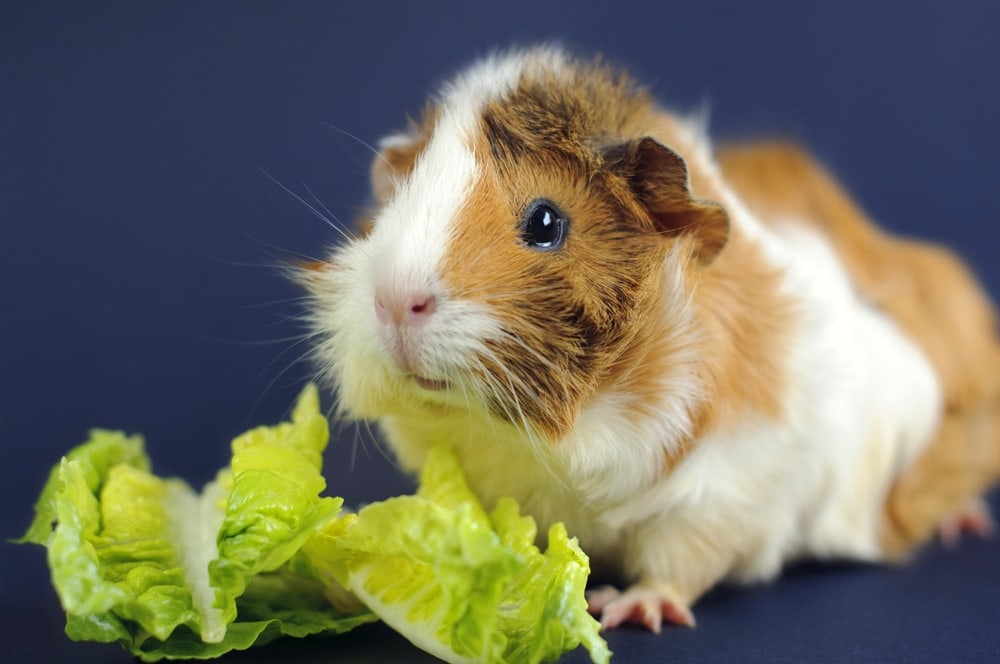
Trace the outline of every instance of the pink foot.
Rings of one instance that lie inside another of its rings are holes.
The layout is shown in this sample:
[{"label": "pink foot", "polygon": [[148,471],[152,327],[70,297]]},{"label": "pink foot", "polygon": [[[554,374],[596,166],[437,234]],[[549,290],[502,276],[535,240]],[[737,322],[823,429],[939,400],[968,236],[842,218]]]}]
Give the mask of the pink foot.
[{"label": "pink foot", "polygon": [[957,545],[963,533],[967,533],[982,537],[988,537],[995,533],[996,527],[990,513],[989,508],[985,501],[980,498],[975,498],[957,513],[945,519],[938,527],[938,533],[941,541],[945,546],[952,547]]},{"label": "pink foot", "polygon": [[642,625],[654,633],[659,633],[663,620],[682,626],[695,627],[695,620],[686,603],[680,601],[668,587],[656,588],[636,584],[623,593],[612,587],[607,586],[587,593],[588,609],[593,615],[600,615],[601,630],[614,628],[627,623]]}]

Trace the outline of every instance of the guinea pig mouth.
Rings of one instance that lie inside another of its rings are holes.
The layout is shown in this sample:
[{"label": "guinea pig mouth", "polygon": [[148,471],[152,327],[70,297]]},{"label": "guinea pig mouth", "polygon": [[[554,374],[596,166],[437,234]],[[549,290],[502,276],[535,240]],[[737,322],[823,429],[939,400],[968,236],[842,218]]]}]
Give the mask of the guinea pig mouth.
[{"label": "guinea pig mouth", "polygon": [[449,382],[442,380],[436,380],[423,377],[424,376],[414,375],[413,378],[417,385],[422,388],[429,391],[441,391],[447,389],[449,386]]}]

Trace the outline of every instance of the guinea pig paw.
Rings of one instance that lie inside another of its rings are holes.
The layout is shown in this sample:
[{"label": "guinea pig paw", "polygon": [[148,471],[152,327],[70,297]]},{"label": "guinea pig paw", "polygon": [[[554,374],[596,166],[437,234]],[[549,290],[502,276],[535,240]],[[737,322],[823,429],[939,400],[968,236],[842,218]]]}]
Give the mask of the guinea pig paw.
[{"label": "guinea pig paw", "polygon": [[956,513],[944,519],[938,528],[938,534],[941,541],[945,546],[952,547],[957,545],[963,534],[971,534],[981,537],[988,537],[996,533],[996,527],[988,506],[983,499],[977,497],[972,500]]},{"label": "guinea pig paw", "polygon": [[610,586],[603,587],[587,593],[588,609],[591,614],[600,615],[601,630],[613,629],[624,624],[635,624],[644,626],[654,633],[659,633],[664,620],[684,627],[695,627],[695,619],[687,604],[679,599],[668,585],[655,587],[640,584],[631,587],[623,593]]}]

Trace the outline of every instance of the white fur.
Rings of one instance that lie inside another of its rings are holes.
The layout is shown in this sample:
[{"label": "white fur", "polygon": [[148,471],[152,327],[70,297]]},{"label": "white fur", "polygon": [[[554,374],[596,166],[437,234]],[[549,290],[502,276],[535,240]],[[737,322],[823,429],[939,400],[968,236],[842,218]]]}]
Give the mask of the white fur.
[{"label": "white fur", "polygon": [[786,289],[799,300],[802,325],[791,348],[793,382],[788,394],[786,422],[750,418],[734,430],[710,432],[664,482],[602,516],[610,524],[637,524],[626,561],[627,570],[637,576],[668,580],[701,576],[685,586],[697,594],[723,575],[742,581],[770,578],[787,560],[805,556],[878,560],[880,518],[890,482],[930,439],[940,407],[940,388],[928,361],[886,316],[869,308],[851,292],[847,278],[825,241],[791,223],[787,235],[770,237],[774,254],[785,253]]},{"label": "white fur", "polygon": [[[880,511],[891,480],[916,455],[932,434],[941,400],[939,384],[926,358],[886,316],[872,309],[852,291],[847,276],[824,239],[795,223],[778,233],[751,216],[709,161],[709,141],[692,123],[685,128],[686,155],[714,174],[732,223],[763,248],[765,256],[784,272],[783,288],[797,305],[797,325],[788,349],[791,375],[784,420],[750,416],[733,429],[709,431],[667,477],[662,478],[662,465],[691,430],[690,406],[704,396],[693,367],[700,344],[689,324],[697,300],[680,271],[668,267],[664,274],[671,294],[663,310],[664,333],[675,335],[681,348],[673,373],[662,378],[663,396],[656,417],[626,416],[622,406],[629,394],[606,385],[586,406],[571,433],[554,445],[540,448],[519,428],[493,418],[461,385],[445,395],[424,393],[392,369],[373,310],[374,288],[429,288],[441,303],[429,329],[421,331],[428,371],[446,372],[502,332],[492,315],[481,306],[452,298],[438,278],[437,269],[454,217],[481,173],[470,149],[482,103],[511,91],[524,69],[550,62],[565,67],[565,56],[553,49],[488,58],[456,79],[439,97],[442,111],[427,150],[378,217],[371,235],[338,251],[317,297],[316,328],[331,331],[319,351],[350,415],[377,418],[405,467],[418,468],[429,445],[450,440],[475,491],[488,503],[510,494],[545,527],[562,520],[591,556],[637,578],[674,585],[692,598],[720,578],[759,579],[774,575],[787,559],[808,555],[877,559]],[[427,413],[436,402],[468,407]]]},{"label": "white fur", "polygon": [[501,99],[515,89],[522,76],[534,70],[558,71],[565,70],[569,65],[569,60],[565,52],[555,46],[544,46],[528,50],[495,53],[473,64],[458,75],[444,87],[439,99],[440,107],[452,112],[471,114],[464,116],[472,122],[484,102],[496,99]]}]

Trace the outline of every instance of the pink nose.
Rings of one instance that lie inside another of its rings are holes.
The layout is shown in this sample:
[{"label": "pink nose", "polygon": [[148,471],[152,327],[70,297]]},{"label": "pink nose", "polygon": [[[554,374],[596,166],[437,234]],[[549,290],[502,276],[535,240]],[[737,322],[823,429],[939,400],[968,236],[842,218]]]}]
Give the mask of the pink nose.
[{"label": "pink nose", "polygon": [[386,295],[376,294],[375,301],[375,307],[378,320],[383,324],[391,324],[418,327],[424,325],[436,309],[436,300],[434,296],[425,292],[416,292],[396,298]]}]

